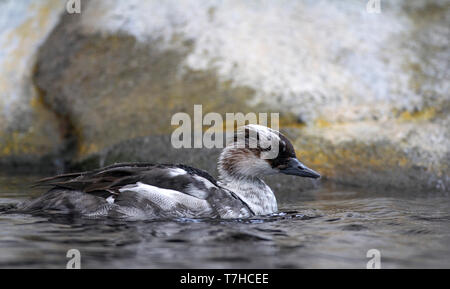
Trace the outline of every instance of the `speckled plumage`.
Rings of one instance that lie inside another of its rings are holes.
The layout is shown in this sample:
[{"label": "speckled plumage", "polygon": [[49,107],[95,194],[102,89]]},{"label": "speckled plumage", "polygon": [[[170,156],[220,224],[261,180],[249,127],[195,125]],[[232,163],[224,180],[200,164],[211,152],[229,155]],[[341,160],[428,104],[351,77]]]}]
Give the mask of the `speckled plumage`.
[{"label": "speckled plumage", "polygon": [[[146,163],[124,163],[111,166],[91,172],[64,175],[42,180],[36,186],[51,187],[49,191],[36,199],[25,203],[19,206],[19,210],[25,212],[44,212],[68,214],[78,214],[91,217],[150,218],[196,217],[211,218],[221,217],[236,218],[249,217],[253,214],[246,204],[241,201],[233,192],[219,186],[217,182],[207,172],[183,165],[157,165]],[[236,213],[230,213],[230,208],[239,208]]]}]

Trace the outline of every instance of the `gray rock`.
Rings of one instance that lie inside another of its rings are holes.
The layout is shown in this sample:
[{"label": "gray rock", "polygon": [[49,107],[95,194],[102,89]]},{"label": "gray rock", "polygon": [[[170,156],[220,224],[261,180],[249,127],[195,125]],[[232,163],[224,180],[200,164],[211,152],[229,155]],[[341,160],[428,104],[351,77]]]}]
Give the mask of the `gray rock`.
[{"label": "gray rock", "polygon": [[[54,160],[80,170],[120,161],[182,162],[214,172],[218,150],[174,150],[169,142],[171,116],[177,112],[192,113],[194,104],[203,104],[203,114],[210,112],[280,112],[281,126],[294,141],[298,154],[305,163],[321,172],[327,180],[365,187],[449,191],[449,119],[450,103],[448,78],[450,19],[450,8],[445,1],[381,1],[381,14],[367,13],[365,1],[275,1],[260,3],[248,1],[126,1],[83,1],[82,13],[78,15],[63,14],[49,35],[41,36],[41,45],[35,63],[25,65],[31,78],[23,83],[22,96],[18,101],[23,121],[0,113],[0,163],[6,159],[20,163],[27,155],[23,149],[8,155],[8,139],[14,139],[16,131],[26,131],[33,124],[34,133],[27,141],[32,148],[43,147],[35,159]],[[37,93],[43,113],[35,113],[28,101]],[[315,183],[301,181],[290,187],[294,190],[316,187]],[[49,10],[56,15],[59,5]],[[280,182],[269,179],[276,187]],[[32,56],[34,50],[25,53]]]}]

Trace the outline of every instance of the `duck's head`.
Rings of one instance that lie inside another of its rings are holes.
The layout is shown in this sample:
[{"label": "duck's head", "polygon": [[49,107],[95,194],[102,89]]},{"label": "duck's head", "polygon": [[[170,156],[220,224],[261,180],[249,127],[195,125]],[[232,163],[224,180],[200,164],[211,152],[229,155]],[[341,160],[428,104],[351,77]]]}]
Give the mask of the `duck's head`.
[{"label": "duck's head", "polygon": [[248,125],[239,128],[221,154],[219,158],[219,172],[222,177],[228,176],[240,178],[245,177],[253,177],[280,173],[290,175],[312,178],[319,178],[320,174],[302,164],[297,158],[292,144],[285,136],[278,132],[267,127],[259,125]]}]

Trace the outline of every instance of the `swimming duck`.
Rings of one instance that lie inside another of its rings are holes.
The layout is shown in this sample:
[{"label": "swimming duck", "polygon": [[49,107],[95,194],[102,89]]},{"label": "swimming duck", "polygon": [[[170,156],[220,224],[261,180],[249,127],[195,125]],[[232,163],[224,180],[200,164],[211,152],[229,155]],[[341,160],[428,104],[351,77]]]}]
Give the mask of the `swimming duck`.
[{"label": "swimming duck", "polygon": [[[40,213],[76,214],[88,217],[106,217],[140,219],[169,218],[245,218],[277,212],[277,202],[273,192],[260,176],[279,173],[311,178],[320,178],[319,174],[301,163],[297,158],[291,142],[279,132],[260,125],[248,125],[238,129],[233,138],[221,153],[218,161],[219,181],[205,171],[181,164],[120,163],[92,171],[64,174],[40,180],[35,185],[50,188],[47,192],[35,199],[19,204],[17,212]],[[271,159],[264,156],[275,144],[277,148],[276,153]]]}]

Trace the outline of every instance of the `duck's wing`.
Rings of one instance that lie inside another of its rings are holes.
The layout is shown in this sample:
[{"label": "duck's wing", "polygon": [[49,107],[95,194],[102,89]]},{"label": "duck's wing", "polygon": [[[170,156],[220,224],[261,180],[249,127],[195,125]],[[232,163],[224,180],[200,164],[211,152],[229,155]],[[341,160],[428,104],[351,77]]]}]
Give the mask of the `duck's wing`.
[{"label": "duck's wing", "polygon": [[37,187],[56,188],[75,191],[97,195],[107,198],[112,195],[120,195],[121,191],[142,184],[168,190],[173,190],[199,198],[204,199],[208,197],[209,193],[220,187],[214,178],[205,171],[183,165],[160,164],[138,163],[120,163],[90,172],[84,172],[64,174],[39,180],[33,186]]},{"label": "duck's wing", "polygon": [[50,188],[43,200],[51,199],[53,204],[61,204],[60,199],[74,199],[75,207],[82,206],[78,198],[85,196],[96,196],[95,200],[103,198],[111,205],[120,208],[112,212],[123,215],[141,214],[163,217],[211,217],[234,218],[247,217],[254,214],[248,205],[232,192],[220,186],[213,177],[205,171],[184,165],[137,163],[122,163],[89,172],[71,173],[43,179],[35,183],[35,186]]},{"label": "duck's wing", "polygon": [[[141,212],[145,211],[160,216],[173,216],[172,211],[180,216],[197,217],[201,216],[214,217],[223,215],[223,209],[217,199],[221,197],[225,200],[231,198],[235,202],[239,202],[238,198],[232,193],[220,187],[214,178],[204,171],[183,165],[176,165],[162,164],[158,165],[145,163],[122,163],[89,172],[71,173],[43,179],[35,183],[36,186],[49,188],[50,197],[56,200],[60,198],[59,194],[67,195],[74,191],[78,196],[82,193],[103,198],[109,203],[117,205],[123,208],[130,208]],[[211,205],[211,200],[215,201]]]}]

